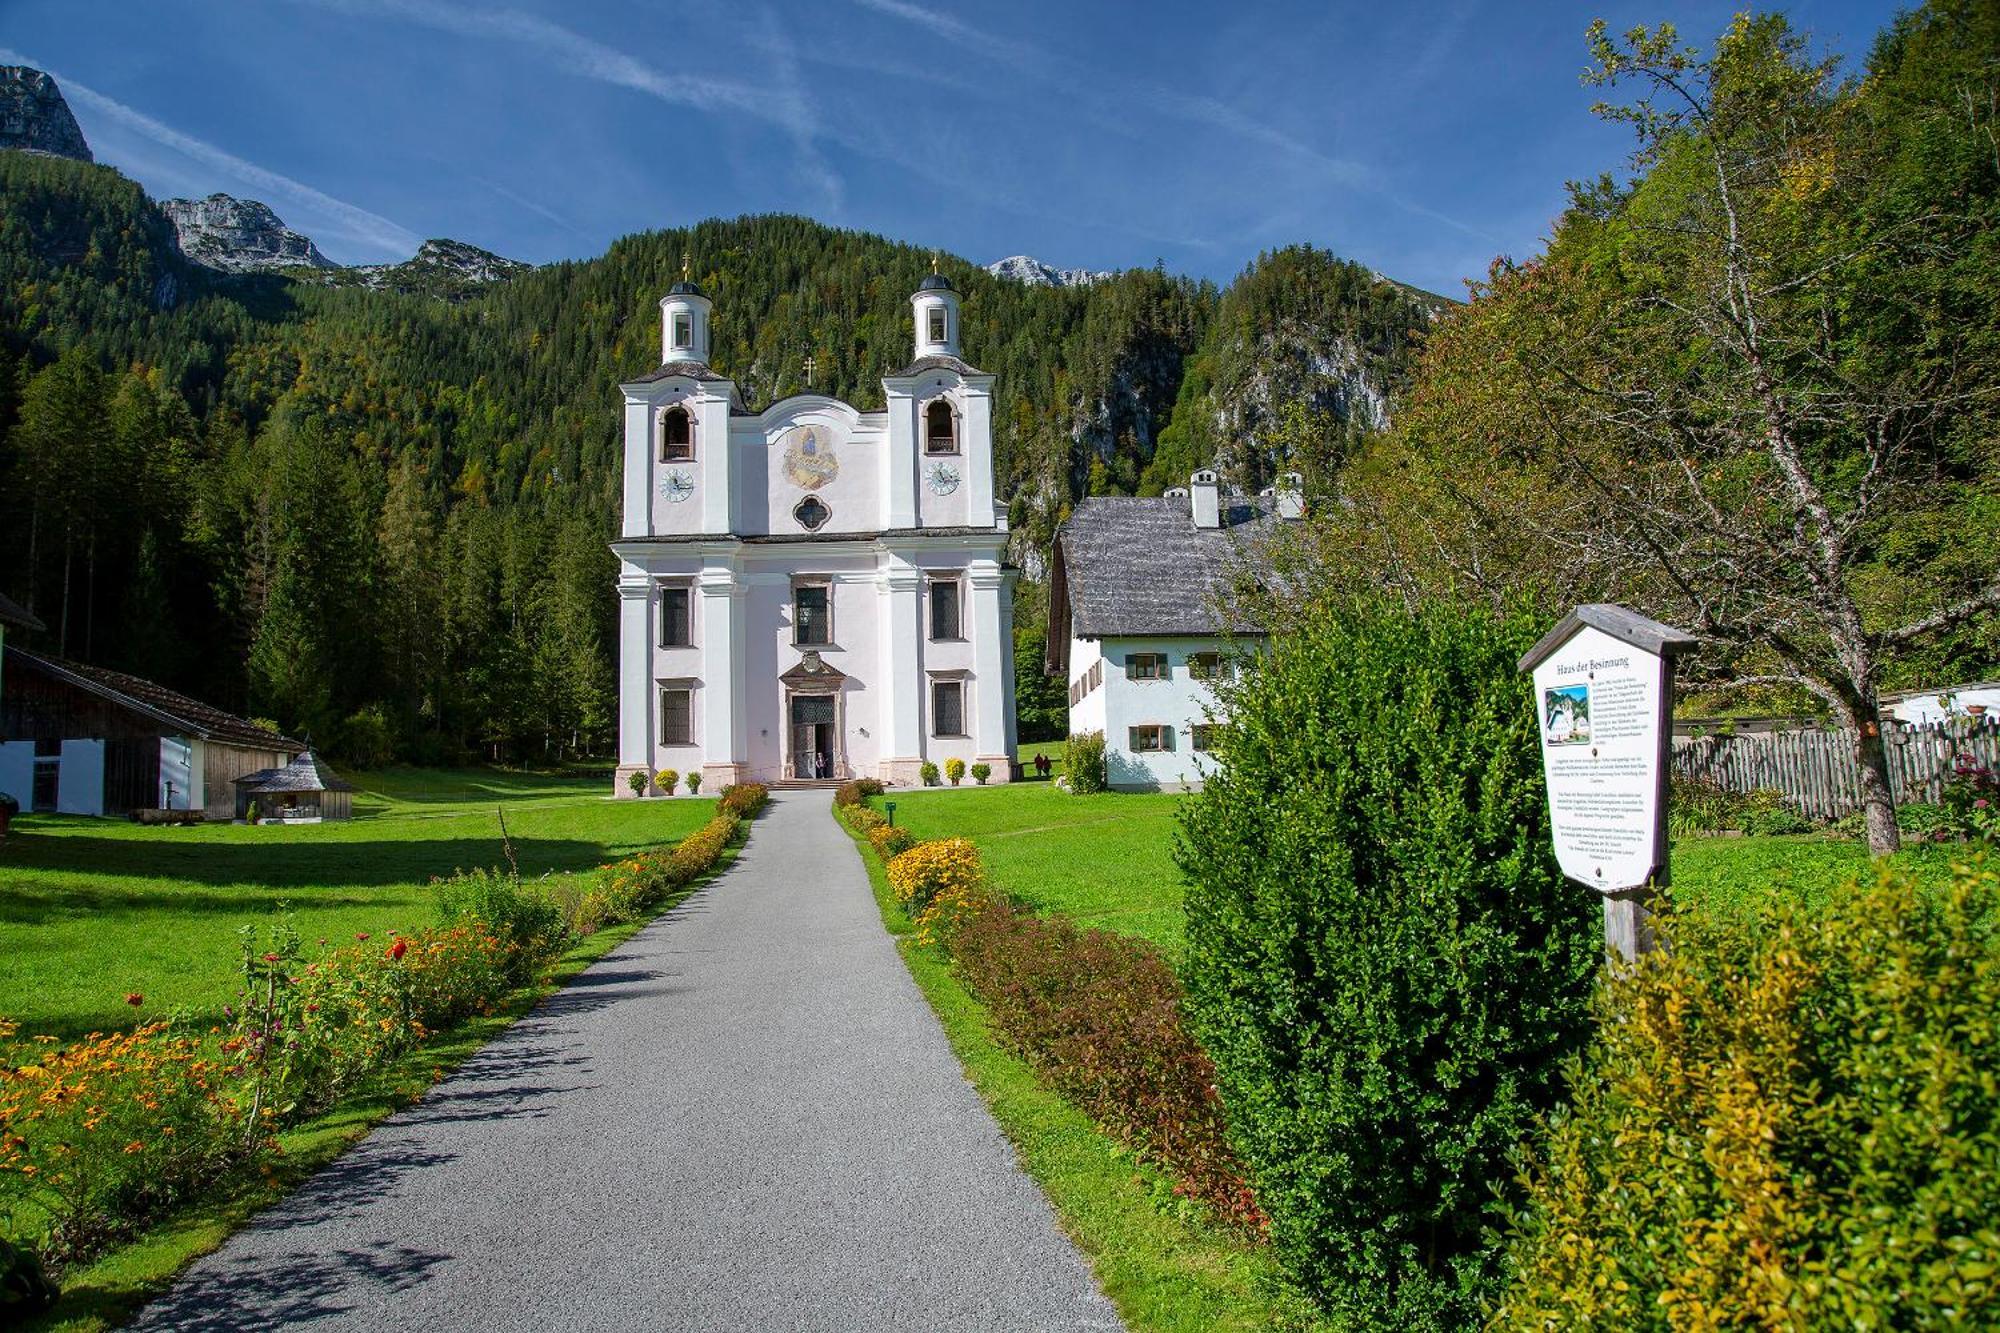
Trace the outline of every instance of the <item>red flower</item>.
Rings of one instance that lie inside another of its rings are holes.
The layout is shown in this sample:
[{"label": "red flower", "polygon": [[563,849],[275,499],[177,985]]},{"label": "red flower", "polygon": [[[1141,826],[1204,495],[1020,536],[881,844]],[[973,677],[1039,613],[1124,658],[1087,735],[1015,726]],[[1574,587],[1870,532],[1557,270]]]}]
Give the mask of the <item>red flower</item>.
[{"label": "red flower", "polygon": [[406,953],[407,945],[405,940],[399,938],[389,947],[388,956],[394,960],[400,960]]},{"label": "red flower", "polygon": [[280,955],[273,953],[267,953],[263,955],[263,960],[269,963],[274,963],[280,960]]},{"label": "red flower", "polygon": [[366,942],[370,937],[369,933],[365,932],[361,932],[356,934],[356,940]]},{"label": "red flower", "polygon": [[144,1001],[144,997],[142,993],[133,992],[135,993],[128,993],[125,997],[125,1002],[129,1005],[136,1007],[143,1005]]}]

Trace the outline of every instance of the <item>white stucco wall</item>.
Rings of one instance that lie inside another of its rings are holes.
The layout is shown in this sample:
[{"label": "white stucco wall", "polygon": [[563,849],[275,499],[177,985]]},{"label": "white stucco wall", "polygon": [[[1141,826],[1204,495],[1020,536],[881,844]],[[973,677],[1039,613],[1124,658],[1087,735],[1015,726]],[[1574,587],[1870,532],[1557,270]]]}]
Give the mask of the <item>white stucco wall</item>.
[{"label": "white stucco wall", "polygon": [[[1983,706],[1989,715],[2000,715],[2000,683],[1987,682],[1933,692],[1904,695],[1896,698],[1890,705],[1892,716],[1899,721],[1913,726],[1943,721],[1952,716],[1965,717],[1968,706]],[[1950,708],[1946,708],[1945,699],[1949,696]]]},{"label": "white stucco wall", "polygon": [[104,812],[104,742],[94,739],[65,739],[62,744],[58,784],[58,813],[101,816]]},{"label": "white stucco wall", "polygon": [[[1197,679],[1189,669],[1188,658],[1197,652],[1229,653],[1222,639],[1194,637],[1176,638],[1109,638],[1096,646],[1104,657],[1103,686],[1072,711],[1072,731],[1104,730],[1109,780],[1112,788],[1130,790],[1198,788],[1213,759],[1194,750],[1192,727],[1207,720],[1215,702],[1207,680]],[[1162,725],[1172,728],[1170,750],[1135,754],[1130,747],[1130,728],[1140,725]],[[1168,674],[1160,680],[1135,680],[1126,678],[1127,658],[1136,653],[1165,654]],[[1078,640],[1072,646],[1072,678],[1076,678],[1080,650],[1091,641]]]}]

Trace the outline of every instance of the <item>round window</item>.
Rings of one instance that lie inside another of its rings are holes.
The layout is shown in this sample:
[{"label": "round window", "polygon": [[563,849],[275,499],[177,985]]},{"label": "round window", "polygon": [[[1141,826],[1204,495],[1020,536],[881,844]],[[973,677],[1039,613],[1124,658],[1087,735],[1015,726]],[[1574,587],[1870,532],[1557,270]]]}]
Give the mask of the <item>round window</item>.
[{"label": "round window", "polygon": [[808,496],[797,504],[792,512],[795,519],[801,527],[808,531],[818,531],[830,518],[830,510],[826,504],[814,496]]}]

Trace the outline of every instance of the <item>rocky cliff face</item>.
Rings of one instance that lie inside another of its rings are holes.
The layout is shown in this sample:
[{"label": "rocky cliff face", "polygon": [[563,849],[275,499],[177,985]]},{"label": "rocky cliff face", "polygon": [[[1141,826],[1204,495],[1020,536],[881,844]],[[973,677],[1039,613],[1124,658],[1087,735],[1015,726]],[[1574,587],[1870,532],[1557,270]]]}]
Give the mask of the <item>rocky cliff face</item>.
[{"label": "rocky cliff face", "polygon": [[0,149],[18,149],[90,162],[94,159],[79,126],[51,75],[26,66],[0,66]]},{"label": "rocky cliff face", "polygon": [[508,279],[529,270],[533,265],[507,258],[468,243],[442,238],[426,240],[412,259],[400,264],[359,266],[349,271],[362,287],[451,295],[468,288]]},{"label": "rocky cliff face", "polygon": [[1031,286],[1067,287],[1088,286],[1113,276],[1110,272],[1095,272],[1084,269],[1059,269],[1028,255],[1013,255],[986,265],[986,271],[998,277],[1015,281]]},{"label": "rocky cliff face", "polygon": [[269,207],[255,200],[240,200],[219,192],[201,200],[169,199],[159,205],[175,225],[182,254],[196,264],[225,273],[265,272],[301,268],[333,269],[337,266],[318,251],[311,239],[286,227]]}]

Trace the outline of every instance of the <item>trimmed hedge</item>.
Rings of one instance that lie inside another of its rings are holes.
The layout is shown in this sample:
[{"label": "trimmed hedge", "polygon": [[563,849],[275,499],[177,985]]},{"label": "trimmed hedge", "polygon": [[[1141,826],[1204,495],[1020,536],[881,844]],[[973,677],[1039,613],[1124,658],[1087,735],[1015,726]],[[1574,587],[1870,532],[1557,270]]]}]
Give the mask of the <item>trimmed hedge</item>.
[{"label": "trimmed hedge", "polygon": [[1511,1253],[1512,1279],[1495,1322],[1505,1328],[2000,1328],[2000,879],[1984,861],[1955,868],[1950,884],[1927,892],[1899,870],[1813,909],[1782,902],[1749,933],[1687,913],[1662,917],[1663,948],[1597,997],[1598,1038],[1570,1071],[1571,1099],[1540,1149]]},{"label": "trimmed hedge", "polygon": [[860,805],[869,797],[879,795],[885,790],[884,784],[877,779],[863,778],[849,781],[836,788],[833,798],[833,804],[839,810]]},{"label": "trimmed hedge", "polygon": [[1502,1261],[1493,1232],[1494,1189],[1511,1179],[1510,1154],[1561,1097],[1561,1062],[1588,1038],[1588,1003],[1602,951],[1598,903],[1559,873],[1551,850],[1534,707],[1515,660],[1536,638],[1535,625],[1460,607],[1360,606],[1309,608],[1269,644],[1255,671],[1215,684],[1231,723],[1227,760],[1182,807],[1176,858],[1186,877],[1188,1009],[1201,1044],[1214,1060],[1235,1146],[1248,1163],[1284,1269],[1344,1327],[1418,1330],[1472,1327],[1498,1288]]},{"label": "trimmed hedge", "polygon": [[755,783],[739,783],[725,786],[720,795],[718,808],[720,813],[746,819],[754,817],[769,801],[769,788],[763,784]]}]

